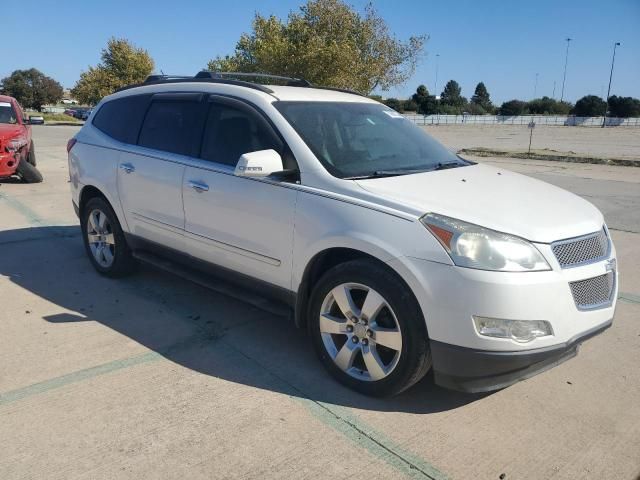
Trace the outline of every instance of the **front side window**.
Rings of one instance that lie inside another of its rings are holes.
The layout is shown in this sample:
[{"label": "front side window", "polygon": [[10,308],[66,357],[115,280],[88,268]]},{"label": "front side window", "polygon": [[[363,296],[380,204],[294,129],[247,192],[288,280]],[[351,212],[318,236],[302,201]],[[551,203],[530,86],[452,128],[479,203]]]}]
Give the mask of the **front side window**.
[{"label": "front side window", "polygon": [[244,108],[237,108],[233,106],[220,103],[212,103],[210,107],[202,144],[201,158],[211,161],[235,167],[241,155],[251,152],[269,149],[280,150],[280,145],[272,132],[265,126],[263,121],[255,114]]},{"label": "front side window", "polygon": [[168,152],[190,156],[197,156],[202,128],[202,113],[204,106],[200,101],[180,100],[155,100],[150,106],[142,126],[139,137],[138,145]]},{"label": "front side window", "polygon": [[18,117],[11,103],[7,102],[0,102],[0,123],[9,124],[16,124]]},{"label": "front side window", "polygon": [[293,127],[329,172],[340,178],[355,178],[399,175],[467,165],[469,164],[447,149],[414,124],[395,111],[383,105],[370,103],[340,102],[288,102],[280,101],[273,104]]}]

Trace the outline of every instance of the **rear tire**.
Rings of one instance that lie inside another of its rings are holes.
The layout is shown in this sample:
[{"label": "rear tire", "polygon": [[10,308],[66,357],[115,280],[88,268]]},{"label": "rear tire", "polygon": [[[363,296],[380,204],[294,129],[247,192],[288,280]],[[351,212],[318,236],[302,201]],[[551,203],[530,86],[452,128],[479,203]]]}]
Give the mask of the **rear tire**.
[{"label": "rear tire", "polygon": [[431,367],[431,358],[425,321],[417,301],[407,285],[393,272],[372,260],[357,259],[338,265],[325,273],[314,288],[311,297],[308,322],[314,346],[322,362],[331,375],[345,385],[363,394],[374,396],[388,396],[397,394],[407,389],[424,377]]},{"label": "rear tire", "polygon": [[43,177],[39,170],[26,159],[21,159],[18,165],[16,172],[25,183],[40,183],[43,181]]},{"label": "rear tire", "polygon": [[122,229],[115,213],[107,201],[100,197],[94,197],[87,202],[82,211],[81,218],[81,229],[86,252],[93,266],[100,274],[111,277],[120,277],[131,273],[134,269],[136,263],[128,246]]}]

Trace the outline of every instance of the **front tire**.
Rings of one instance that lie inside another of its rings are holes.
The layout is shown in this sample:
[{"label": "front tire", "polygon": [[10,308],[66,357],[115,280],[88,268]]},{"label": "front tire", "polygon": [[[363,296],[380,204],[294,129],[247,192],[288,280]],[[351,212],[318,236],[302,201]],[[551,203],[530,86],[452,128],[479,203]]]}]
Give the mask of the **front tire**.
[{"label": "front tire", "polygon": [[28,183],[40,183],[43,181],[43,177],[39,170],[28,161],[29,160],[24,158],[19,161],[16,172],[23,182]]},{"label": "front tire", "polygon": [[35,148],[33,140],[32,139],[27,157],[27,161],[34,167],[38,166],[37,165],[35,152]]},{"label": "front tire", "polygon": [[94,268],[103,275],[111,277],[119,277],[131,273],[135,265],[135,261],[128,246],[122,229],[115,213],[107,201],[100,197],[96,197],[89,200],[83,210],[81,218],[81,228],[86,252]]},{"label": "front tire", "polygon": [[311,296],[309,325],[315,348],[322,362],[331,375],[345,385],[363,394],[374,396],[386,396],[398,394],[422,379],[431,367],[431,359],[425,322],[417,301],[407,286],[396,274],[374,261],[358,259],[338,265],[324,274],[315,287]]}]

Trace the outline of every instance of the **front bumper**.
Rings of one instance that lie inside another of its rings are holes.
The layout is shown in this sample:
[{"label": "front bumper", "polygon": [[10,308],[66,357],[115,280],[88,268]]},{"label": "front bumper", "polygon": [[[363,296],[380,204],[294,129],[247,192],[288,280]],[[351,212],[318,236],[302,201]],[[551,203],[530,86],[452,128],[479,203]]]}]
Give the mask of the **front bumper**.
[{"label": "front bumper", "polygon": [[0,153],[0,178],[4,177],[8,177],[14,175],[18,165],[19,159],[15,157],[13,153]]},{"label": "front bumper", "polygon": [[437,384],[446,388],[471,393],[487,392],[507,387],[519,381],[524,380],[553,367],[575,356],[581,343],[611,327],[612,319],[603,325],[586,332],[574,339],[560,345],[531,350],[506,352],[477,350],[435,341],[430,342],[434,368],[434,379]]},{"label": "front bumper", "polygon": [[[539,272],[495,272],[470,269],[409,257],[396,258],[388,262],[407,282],[418,300],[425,318],[430,341],[436,382],[446,387],[471,392],[495,390],[532,376],[574,356],[580,343],[610,326],[614,315],[617,296],[617,271],[614,270],[614,283],[609,302],[594,309],[579,309],[570,287],[571,283],[604,275],[615,263],[615,250],[612,244],[608,259],[574,268],[563,269],[550,260],[552,270]],[[537,338],[527,343],[520,343],[508,338],[497,338],[480,335],[474,327],[473,316],[514,320],[544,320],[550,322],[554,334]],[[548,260],[554,259],[547,246],[539,245],[540,249]]]}]

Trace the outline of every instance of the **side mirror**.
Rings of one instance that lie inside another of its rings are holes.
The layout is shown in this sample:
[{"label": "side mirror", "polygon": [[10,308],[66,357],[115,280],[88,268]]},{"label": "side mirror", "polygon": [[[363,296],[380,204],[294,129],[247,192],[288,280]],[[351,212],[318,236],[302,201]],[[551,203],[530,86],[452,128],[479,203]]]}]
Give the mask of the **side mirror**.
[{"label": "side mirror", "polygon": [[23,118],[23,124],[25,125],[29,125],[30,123],[29,117],[25,116]]},{"label": "side mirror", "polygon": [[284,172],[283,164],[281,156],[273,149],[264,150],[246,153],[241,156],[236,166],[234,174],[237,176],[250,177],[266,177],[275,173]]}]

